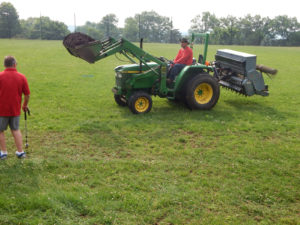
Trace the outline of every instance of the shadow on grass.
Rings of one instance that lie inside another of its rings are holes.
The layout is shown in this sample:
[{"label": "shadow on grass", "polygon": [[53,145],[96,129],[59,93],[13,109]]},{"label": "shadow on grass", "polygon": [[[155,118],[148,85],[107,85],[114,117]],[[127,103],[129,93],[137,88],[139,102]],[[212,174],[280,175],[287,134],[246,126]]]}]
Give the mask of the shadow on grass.
[{"label": "shadow on grass", "polygon": [[167,101],[167,104],[164,104],[164,106],[157,107],[150,117],[155,117],[159,118],[164,117],[164,119],[172,121],[177,119],[178,120],[185,119],[187,115],[189,120],[193,120],[194,122],[201,121],[209,121],[213,122],[217,119],[222,120],[228,122],[236,120],[235,116],[237,115],[241,118],[249,119],[249,113],[251,113],[253,117],[259,119],[263,118],[267,116],[272,119],[285,119],[293,115],[285,112],[281,112],[277,110],[273,107],[269,105],[258,102],[251,99],[246,98],[244,99],[235,99],[225,100],[217,104],[213,109],[209,110],[192,110],[188,109],[184,103],[178,102]]},{"label": "shadow on grass", "polygon": [[180,130],[192,131],[200,134],[211,135],[215,132],[223,132],[226,126],[230,128],[236,126],[237,128],[242,124],[250,129],[251,125],[255,126],[258,124],[252,123],[244,123],[244,121],[283,121],[287,117],[286,113],[280,112],[271,106],[260,102],[248,99],[236,99],[232,100],[225,100],[216,105],[212,110],[189,110],[183,103],[164,100],[155,101],[151,112],[146,114],[136,115],[131,113],[128,107],[112,106],[117,108],[109,113],[104,113],[99,117],[84,121],[79,125],[77,131],[83,134],[93,143],[101,147],[105,147],[109,146],[115,148],[121,148],[131,143],[140,144],[143,142],[156,142],[165,138],[173,140]]},{"label": "shadow on grass", "polygon": [[278,111],[274,108],[265,104],[260,103],[252,100],[246,99],[247,100],[239,99],[231,100],[233,99],[229,100],[225,100],[224,102],[229,105],[235,109],[240,113],[251,112],[257,116],[263,117],[264,116],[268,116],[274,119],[284,119],[288,116],[287,113],[280,112]]},{"label": "shadow on grass", "polygon": [[275,108],[252,100],[237,99],[235,100],[226,100],[221,103],[216,105],[212,110],[190,110],[182,102],[174,102],[166,100],[165,102],[160,101],[153,105],[152,111],[150,113],[137,115],[131,113],[128,107],[113,106],[118,107],[117,114],[113,111],[109,114],[101,116],[101,121],[97,118],[85,121],[79,126],[78,131],[82,132],[101,131],[108,132],[115,129],[127,127],[136,128],[145,128],[155,126],[167,127],[168,126],[184,124],[188,122],[190,124],[204,121],[213,123],[217,121],[229,122],[233,122],[237,120],[261,120],[267,117],[272,120],[283,120],[290,116],[285,113],[277,111]]}]

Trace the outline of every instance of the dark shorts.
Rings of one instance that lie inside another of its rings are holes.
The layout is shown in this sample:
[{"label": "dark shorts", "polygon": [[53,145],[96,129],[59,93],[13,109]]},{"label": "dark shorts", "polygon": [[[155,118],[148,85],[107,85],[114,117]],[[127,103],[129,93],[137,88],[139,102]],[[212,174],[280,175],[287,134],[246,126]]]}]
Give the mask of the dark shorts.
[{"label": "dark shorts", "polygon": [[7,128],[9,124],[10,129],[13,130],[19,130],[19,126],[20,116],[17,116],[13,117],[0,117],[0,132],[1,132],[7,129]]}]

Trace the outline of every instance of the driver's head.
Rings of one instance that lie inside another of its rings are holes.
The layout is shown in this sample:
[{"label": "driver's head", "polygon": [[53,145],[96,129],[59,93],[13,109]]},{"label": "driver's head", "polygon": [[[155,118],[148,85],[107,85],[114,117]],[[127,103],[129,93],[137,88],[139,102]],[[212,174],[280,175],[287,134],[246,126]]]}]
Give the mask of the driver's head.
[{"label": "driver's head", "polygon": [[181,46],[182,48],[186,48],[187,47],[189,43],[187,38],[183,38],[179,41],[181,42]]}]

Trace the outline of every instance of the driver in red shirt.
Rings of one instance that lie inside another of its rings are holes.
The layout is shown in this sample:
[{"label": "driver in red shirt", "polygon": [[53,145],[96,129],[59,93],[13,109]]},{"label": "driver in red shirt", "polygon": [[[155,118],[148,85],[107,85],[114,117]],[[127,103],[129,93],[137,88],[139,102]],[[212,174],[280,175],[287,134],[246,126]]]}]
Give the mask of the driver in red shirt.
[{"label": "driver in red shirt", "polygon": [[17,67],[17,62],[13,56],[5,56],[4,62],[5,70],[0,73],[0,149],[0,159],[6,159],[7,155],[6,143],[5,138],[4,132],[7,128],[9,126],[13,135],[17,149],[16,154],[17,158],[25,158],[26,154],[23,150],[22,136],[21,132],[19,128],[19,122],[21,110],[22,96],[24,93],[24,101],[22,106],[23,112],[28,111],[28,106],[30,92],[27,81],[26,77],[22,74],[17,72],[16,65]]},{"label": "driver in red shirt", "polygon": [[181,71],[186,65],[192,65],[193,61],[193,53],[192,49],[188,46],[189,44],[188,40],[186,38],[182,38],[181,41],[181,48],[178,53],[174,61],[174,64],[170,70],[167,77],[168,77],[168,83],[169,83],[173,82],[175,78]]}]

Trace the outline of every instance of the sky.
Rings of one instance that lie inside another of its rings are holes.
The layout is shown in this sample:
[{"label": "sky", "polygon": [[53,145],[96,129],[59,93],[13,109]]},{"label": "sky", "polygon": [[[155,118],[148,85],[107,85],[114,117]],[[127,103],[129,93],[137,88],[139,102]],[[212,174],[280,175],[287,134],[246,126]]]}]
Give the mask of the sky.
[{"label": "sky", "polygon": [[74,26],[74,13],[76,16],[76,26],[82,25],[87,21],[98,22],[106,15],[112,13],[116,15],[119,20],[118,27],[123,27],[125,19],[143,11],[149,11],[153,10],[160,15],[172,18],[174,28],[178,29],[182,32],[186,32],[190,27],[192,19],[203,12],[208,11],[215,14],[218,17],[224,17],[231,15],[238,17],[242,17],[248,14],[254,15],[258,14],[264,17],[268,17],[273,18],[279,15],[286,15],[297,18],[300,23],[299,0],[271,1],[267,0],[252,0],[248,1],[238,0],[190,0],[184,1],[172,0],[149,0],[145,1],[141,0],[66,0],[6,0],[3,2],[9,2],[13,4],[17,11],[20,19],[26,19],[29,17],[47,16],[54,20],[60,21],[69,26]]}]

